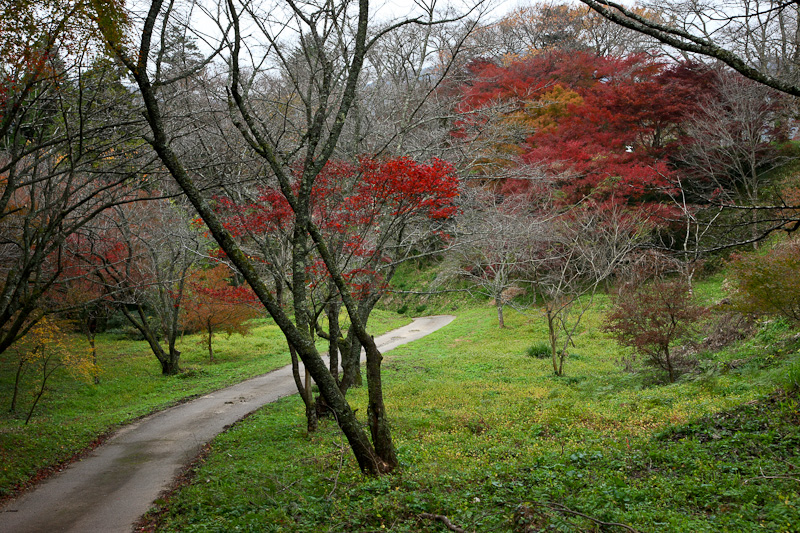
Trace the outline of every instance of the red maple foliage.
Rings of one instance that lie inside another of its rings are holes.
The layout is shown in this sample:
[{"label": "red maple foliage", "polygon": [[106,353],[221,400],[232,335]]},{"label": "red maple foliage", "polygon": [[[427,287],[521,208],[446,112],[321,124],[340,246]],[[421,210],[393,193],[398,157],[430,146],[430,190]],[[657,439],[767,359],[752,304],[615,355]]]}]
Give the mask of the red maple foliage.
[{"label": "red maple foliage", "polygon": [[[549,174],[557,178],[567,204],[590,197],[601,203],[612,197],[636,204],[658,202],[662,189],[670,187],[670,156],[681,140],[681,124],[690,116],[701,96],[709,93],[713,77],[704,67],[693,63],[669,63],[639,54],[623,58],[597,56],[589,53],[554,51],[528,57],[504,67],[488,61],[476,61],[467,68],[475,78],[463,85],[461,100],[457,109],[466,115],[455,127],[455,137],[465,137],[471,124],[480,121],[481,130],[486,130],[486,120],[499,120],[514,128],[513,142],[518,146],[518,164],[546,168]],[[503,193],[522,193],[531,182],[506,180]],[[476,112],[493,106],[498,111],[490,116]]]},{"label": "red maple foliage", "polygon": [[[344,278],[351,284],[357,297],[383,290],[387,280],[383,267],[398,259],[400,248],[407,236],[403,233],[423,221],[428,221],[427,236],[443,236],[432,223],[444,221],[457,212],[458,181],[453,168],[446,162],[435,159],[428,163],[420,163],[406,157],[379,160],[363,157],[356,163],[337,160],[330,161],[317,178],[311,196],[313,222],[325,236],[339,257]],[[223,215],[225,226],[236,237],[248,243],[248,250],[269,268],[283,270],[288,277],[288,265],[282,262],[278,250],[286,246],[292,230],[293,212],[288,200],[277,189],[264,187],[258,190],[252,202],[238,202],[228,197],[217,197],[217,211]],[[330,275],[320,258],[310,257],[306,271],[311,287],[324,283]],[[267,239],[273,244],[266,246]]]}]

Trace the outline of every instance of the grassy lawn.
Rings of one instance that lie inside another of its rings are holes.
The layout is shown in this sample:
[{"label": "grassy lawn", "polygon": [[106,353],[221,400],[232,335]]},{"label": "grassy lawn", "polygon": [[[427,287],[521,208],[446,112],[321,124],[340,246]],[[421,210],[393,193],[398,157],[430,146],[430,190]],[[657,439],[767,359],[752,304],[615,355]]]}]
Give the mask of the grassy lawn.
[{"label": "grassy lawn", "polygon": [[[196,336],[186,336],[180,343],[182,373],[176,376],[162,377],[158,362],[144,341],[130,341],[115,335],[100,335],[97,340],[99,365],[101,369],[100,383],[96,385],[77,380],[61,369],[48,382],[48,389],[37,407],[29,424],[24,426],[25,416],[32,401],[31,374],[20,399],[16,415],[8,412],[16,365],[10,358],[0,359],[0,398],[4,403],[0,408],[0,499],[46,472],[47,468],[68,460],[102,435],[141,416],[166,408],[177,403],[276,369],[289,363],[288,351],[280,331],[271,321],[261,320],[250,336],[217,336],[214,341],[215,361],[209,363],[207,351]],[[371,329],[376,335],[406,324],[411,320],[393,313],[376,311],[370,322]],[[71,340],[76,350],[86,350],[86,342],[77,336]]]},{"label": "grassy lawn", "polygon": [[[192,532],[228,531],[447,532],[443,516],[465,531],[631,531],[620,524],[642,531],[800,531],[800,417],[797,393],[774,392],[791,376],[800,381],[799,343],[782,322],[765,322],[755,336],[716,353],[702,353],[702,370],[671,385],[658,385],[647,372],[625,373],[617,363],[621,350],[597,330],[606,301],[601,298],[595,311],[587,317],[562,377],[554,377],[550,361],[526,356],[527,348],[548,338],[541,315],[508,313],[506,330],[498,330],[493,308],[483,307],[459,311],[457,321],[430,336],[389,353],[384,360],[386,398],[402,468],[396,474],[376,479],[362,478],[344,440],[332,421],[324,421],[318,434],[306,435],[301,402],[289,397],[261,410],[215,440],[210,453],[197,467],[193,483],[173,494],[157,530]],[[364,389],[348,393],[362,417],[366,400]],[[697,289],[709,301],[718,293],[719,279]]]}]

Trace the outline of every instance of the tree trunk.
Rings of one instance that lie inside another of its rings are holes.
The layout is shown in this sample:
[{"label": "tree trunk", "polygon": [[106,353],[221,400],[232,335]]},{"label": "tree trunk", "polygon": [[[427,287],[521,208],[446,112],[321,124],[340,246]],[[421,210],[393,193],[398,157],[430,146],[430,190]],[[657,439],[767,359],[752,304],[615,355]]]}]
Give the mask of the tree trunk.
[{"label": "tree trunk", "polygon": [[505,328],[504,321],[503,306],[502,299],[496,299],[496,305],[498,317],[499,328]]},{"label": "tree trunk", "polygon": [[676,379],[674,368],[671,359],[671,355],[668,347],[664,347],[665,364],[668,374],[668,378],[670,383],[675,383]]},{"label": "tree trunk", "polygon": [[[551,313],[549,309],[546,309],[546,315],[548,326],[549,340],[551,348],[552,363],[555,375],[560,376],[563,368],[562,364],[559,364],[558,336],[556,332],[555,322],[555,318]],[[561,363],[563,363],[562,359]]]},{"label": "tree trunk", "polygon": [[97,356],[96,343],[97,317],[91,314],[84,323],[85,333],[90,346],[92,356],[93,368],[93,381],[95,385],[100,384],[99,373],[99,369]]},{"label": "tree trunk", "polygon": [[42,369],[42,378],[41,385],[36,395],[25,420],[24,425],[28,424],[39,401],[43,395],[46,389],[46,383],[48,379],[59,365],[57,363],[48,373],[48,365],[50,361],[50,356],[44,358]]},{"label": "tree trunk", "polygon": [[21,357],[15,376],[13,391],[10,408],[10,412],[15,413],[21,379],[23,374],[26,361],[25,357]]},{"label": "tree trunk", "polygon": [[382,356],[374,342],[372,337],[372,342],[365,346],[366,352],[366,366],[368,386],[368,404],[367,415],[373,444],[378,455],[390,469],[396,468],[398,464],[396,453],[392,442],[391,435],[383,399],[381,369]]},{"label": "tree trunk", "polygon": [[165,352],[148,323],[143,308],[137,304],[137,311],[140,320],[137,320],[123,304],[122,309],[124,315],[132,325],[141,332],[151,349],[161,365],[162,371],[162,375],[175,375],[180,372],[179,363],[180,352],[173,346],[170,347],[170,353]]},{"label": "tree trunk", "polygon": [[339,322],[339,313],[341,308],[341,304],[338,299],[334,298],[328,303],[326,311],[329,324],[329,367],[331,374],[335,380],[339,383],[339,340],[341,336],[341,330]]},{"label": "tree trunk", "polygon": [[347,346],[346,350],[341,353],[342,357],[342,367],[343,371],[339,386],[342,394],[346,394],[350,387],[360,387],[362,384],[360,365],[361,344],[351,328],[348,332],[345,344]]},{"label": "tree trunk", "polygon": [[207,326],[207,344],[209,356],[209,360],[212,364],[214,361],[214,357],[212,344],[212,340],[213,330],[210,317],[208,318],[206,326]]},{"label": "tree trunk", "polygon": [[180,352],[175,351],[178,353],[171,355],[165,354],[165,359],[161,360],[160,361],[162,369],[162,375],[176,375],[180,373],[179,360],[179,356]]},{"label": "tree trunk", "polygon": [[93,367],[93,383],[96,385],[100,383],[99,372],[99,367],[98,363],[96,345],[95,338],[95,334],[93,333],[88,337],[88,341],[90,345],[92,355]]},{"label": "tree trunk", "polygon": [[290,342],[289,348],[292,366],[292,374],[299,394],[304,404],[307,422],[307,429],[308,433],[312,433],[316,431],[318,427],[318,419],[313,397],[310,390],[309,373],[306,368],[306,379],[304,383],[300,375],[298,355],[296,350]]}]

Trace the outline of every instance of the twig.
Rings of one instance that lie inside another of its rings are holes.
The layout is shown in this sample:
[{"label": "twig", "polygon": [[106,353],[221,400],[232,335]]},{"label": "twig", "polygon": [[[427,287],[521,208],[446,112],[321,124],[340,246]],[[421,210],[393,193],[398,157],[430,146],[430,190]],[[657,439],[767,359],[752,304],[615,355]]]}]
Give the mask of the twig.
[{"label": "twig", "polygon": [[276,492],[279,493],[286,491],[301,480],[298,479],[284,486]]},{"label": "twig", "polygon": [[800,483],[800,479],[792,476],[786,475],[774,475],[772,476],[759,476],[745,480],[743,483],[747,483],[754,480],[761,479],[782,479],[795,481]]},{"label": "twig", "polygon": [[[765,475],[763,470],[764,469],[760,468],[761,475],[743,481],[743,484],[746,484],[751,481],[759,479],[781,479],[792,480],[800,483],[800,478],[784,474],[772,475]],[[786,463],[793,467],[795,466],[790,463]]]},{"label": "twig", "polygon": [[641,533],[632,527],[625,524],[613,522],[606,522],[577,511],[571,509],[561,504],[550,502],[544,503],[534,502],[540,505],[548,507],[553,510],[564,513],[572,514],[589,520],[601,526],[614,526],[622,528],[633,533]]},{"label": "twig", "polygon": [[420,514],[421,517],[433,520],[438,520],[442,522],[450,531],[457,533],[468,533],[464,529],[452,523],[449,518],[443,515],[433,514],[424,512]]},{"label": "twig", "polygon": [[334,481],[334,485],[332,489],[328,495],[326,499],[330,500],[333,496],[337,487],[341,472],[342,472],[346,448],[340,443],[339,445],[341,453],[339,463],[338,470]]}]

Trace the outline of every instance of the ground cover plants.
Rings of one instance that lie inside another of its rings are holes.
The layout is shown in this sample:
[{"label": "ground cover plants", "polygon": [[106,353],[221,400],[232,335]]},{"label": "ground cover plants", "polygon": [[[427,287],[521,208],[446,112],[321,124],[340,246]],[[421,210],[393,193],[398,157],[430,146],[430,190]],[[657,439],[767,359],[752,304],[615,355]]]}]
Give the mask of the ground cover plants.
[{"label": "ground cover plants", "polygon": [[[214,441],[209,454],[196,466],[193,483],[171,496],[158,522],[159,531],[595,531],[796,531],[800,522],[798,460],[800,445],[797,378],[800,343],[786,323],[775,319],[756,326],[755,335],[716,351],[700,353],[700,368],[667,385],[658,384],[652,371],[624,372],[619,365],[620,347],[599,331],[608,301],[602,296],[577,337],[562,377],[553,376],[549,361],[527,354],[529,347],[546,340],[547,331],[541,315],[509,313],[505,329],[498,328],[491,306],[460,310],[455,322],[426,338],[386,355],[384,363],[387,398],[400,461],[400,472],[377,478],[363,478],[334,424],[325,420],[315,435],[305,433],[302,406],[290,397],[268,406]],[[720,299],[720,278],[696,286],[702,299]],[[366,403],[363,390],[351,390],[356,407]]]},{"label": "ground cover plants", "polygon": [[[250,336],[220,336],[215,339],[215,361],[211,362],[200,334],[184,336],[179,343],[183,372],[175,376],[163,376],[145,341],[133,341],[117,333],[99,334],[96,339],[99,368],[99,384],[94,384],[77,378],[60,368],[48,382],[48,389],[37,406],[29,424],[25,425],[25,413],[36,389],[29,383],[21,393],[20,406],[16,414],[9,412],[6,404],[0,410],[0,499],[9,496],[19,489],[47,474],[102,439],[116,428],[148,414],[289,364],[289,356],[284,337],[270,320],[257,319]],[[377,335],[408,323],[409,319],[393,313],[376,312],[371,323],[372,330]],[[16,367],[10,360],[0,359],[0,398],[10,398]],[[86,350],[86,341],[77,334],[68,340],[75,351]]]}]

